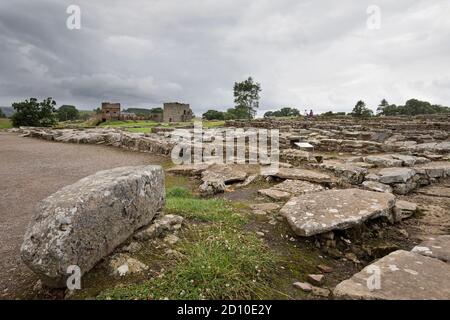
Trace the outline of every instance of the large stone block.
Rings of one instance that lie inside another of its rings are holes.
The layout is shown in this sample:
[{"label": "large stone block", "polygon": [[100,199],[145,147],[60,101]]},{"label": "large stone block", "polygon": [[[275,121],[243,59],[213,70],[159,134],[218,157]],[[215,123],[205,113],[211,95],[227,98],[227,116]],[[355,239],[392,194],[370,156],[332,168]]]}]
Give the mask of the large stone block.
[{"label": "large stone block", "polygon": [[35,214],[27,230],[21,249],[21,255],[23,260],[42,280],[47,285],[53,287],[61,287],[65,286],[67,268],[71,265],[79,266],[83,274],[90,270],[96,263],[109,254],[119,245],[133,234],[137,229],[150,223],[159,210],[163,207],[165,199],[164,178],[164,172],[160,166],[137,166],[135,167],[122,167],[98,172],[62,189],[45,199],[37,206]]},{"label": "large stone block", "polygon": [[392,194],[356,189],[345,189],[343,190],[329,190],[305,194],[291,199],[287,202],[280,212],[287,220],[290,226],[297,235],[302,236],[310,236],[336,230],[341,230],[353,227],[362,223],[366,220],[382,216],[392,220],[392,209],[395,203],[395,198]]},{"label": "large stone block", "polygon": [[273,176],[284,179],[299,180],[307,181],[315,183],[330,183],[333,181],[331,177],[323,173],[317,172],[310,170],[295,168],[280,168],[277,173],[273,174]]},{"label": "large stone block", "polygon": [[[378,260],[350,278],[338,284],[334,291],[334,295],[339,298],[354,299],[400,300],[411,300],[422,299],[431,300],[450,299],[450,266],[446,263],[434,258],[427,257],[416,253],[398,250]],[[379,286],[373,280],[379,276]]]},{"label": "large stone block", "polygon": [[401,167],[395,167],[391,168],[386,168],[379,171],[378,175],[380,175],[379,182],[386,184],[403,183],[407,182],[410,179],[415,175],[415,171],[413,169]]}]

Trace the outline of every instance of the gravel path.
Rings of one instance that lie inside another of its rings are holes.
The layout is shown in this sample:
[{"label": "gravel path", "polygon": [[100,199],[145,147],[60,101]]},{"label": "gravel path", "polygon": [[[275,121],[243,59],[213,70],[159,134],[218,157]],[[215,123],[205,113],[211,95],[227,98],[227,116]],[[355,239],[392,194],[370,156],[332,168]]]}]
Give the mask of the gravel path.
[{"label": "gravel path", "polygon": [[0,299],[13,299],[27,296],[37,280],[33,273],[27,269],[20,259],[19,252],[25,230],[31,218],[34,206],[42,199],[53,193],[63,186],[73,183],[81,178],[101,170],[127,165],[160,164],[168,159],[144,153],[133,152],[111,147],[90,145],[81,145],[51,142],[29,138],[23,138],[11,133],[0,132],[0,295]]}]

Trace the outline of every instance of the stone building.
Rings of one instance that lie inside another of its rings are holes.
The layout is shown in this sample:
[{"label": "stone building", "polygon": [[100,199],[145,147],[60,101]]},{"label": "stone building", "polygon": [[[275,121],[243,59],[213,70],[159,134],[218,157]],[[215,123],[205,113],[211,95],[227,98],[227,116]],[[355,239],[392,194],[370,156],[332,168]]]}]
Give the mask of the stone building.
[{"label": "stone building", "polygon": [[110,120],[119,120],[120,118],[121,108],[120,103],[116,103],[102,102],[101,111],[101,117],[103,121]]},{"label": "stone building", "polygon": [[116,103],[102,102],[101,113],[101,118],[103,121],[110,120],[137,120],[141,119],[134,113],[130,112],[122,112],[120,103]]},{"label": "stone building", "polygon": [[164,103],[163,120],[165,122],[187,122],[193,119],[193,113],[191,109],[189,104],[185,104],[176,102],[173,102],[169,103]]}]

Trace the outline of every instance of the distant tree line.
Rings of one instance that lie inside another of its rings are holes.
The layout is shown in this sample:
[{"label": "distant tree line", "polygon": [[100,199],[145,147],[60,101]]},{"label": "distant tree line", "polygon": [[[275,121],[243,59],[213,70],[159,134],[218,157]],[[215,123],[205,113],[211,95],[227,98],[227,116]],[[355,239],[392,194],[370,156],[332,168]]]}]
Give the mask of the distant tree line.
[{"label": "distant tree line", "polygon": [[55,125],[59,121],[71,121],[81,119],[87,119],[90,113],[84,112],[81,113],[74,105],[63,105],[56,109],[56,103],[51,96],[39,102],[36,98],[27,99],[24,101],[12,103],[12,106],[15,112],[11,117],[12,124],[16,127],[21,126],[32,126],[47,127]]},{"label": "distant tree line", "polygon": [[133,113],[137,115],[137,116],[141,116],[144,117],[149,116],[153,114],[163,113],[163,109],[160,107],[157,107],[148,109],[142,108],[129,108],[122,111],[124,112]]},{"label": "distant tree line", "polygon": [[296,108],[284,107],[277,111],[269,111],[264,114],[264,118],[275,117],[293,117],[300,116],[300,111],[297,109]]},{"label": "distant tree line", "polygon": [[450,108],[445,106],[440,105],[432,104],[426,101],[421,101],[417,99],[411,99],[406,101],[405,105],[401,106],[397,106],[394,104],[389,104],[386,99],[383,99],[379,105],[376,112],[380,115],[390,116],[401,115],[414,115],[429,114],[446,113],[450,113]]},{"label": "distant tree line", "polygon": [[6,118],[6,116],[1,108],[0,109],[0,118]]}]

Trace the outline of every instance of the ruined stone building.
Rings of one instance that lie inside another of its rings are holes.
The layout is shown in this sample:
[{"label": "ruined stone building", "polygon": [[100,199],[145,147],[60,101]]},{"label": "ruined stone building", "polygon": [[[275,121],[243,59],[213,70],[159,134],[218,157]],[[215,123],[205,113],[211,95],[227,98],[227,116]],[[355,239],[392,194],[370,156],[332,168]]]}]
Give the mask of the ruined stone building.
[{"label": "ruined stone building", "polygon": [[193,116],[193,113],[191,109],[189,104],[185,104],[176,102],[173,102],[169,103],[164,103],[163,120],[165,122],[186,122],[192,120]]},{"label": "ruined stone building", "polygon": [[130,112],[122,112],[120,103],[102,102],[101,111],[101,118],[103,121],[112,120],[150,120],[158,122],[186,122],[191,121],[194,116],[189,104],[185,104],[176,102],[168,103],[164,103],[163,113],[158,112],[145,116],[138,116],[134,113]]},{"label": "ruined stone building", "polygon": [[101,112],[101,116],[102,120],[106,121],[107,120],[119,120],[120,118],[120,110],[121,108],[120,103],[116,103],[102,102]]},{"label": "ruined stone building", "polygon": [[121,112],[121,107],[120,103],[116,103],[102,102],[101,113],[101,118],[103,121],[110,120],[137,120],[138,118],[135,113],[125,112]]}]

